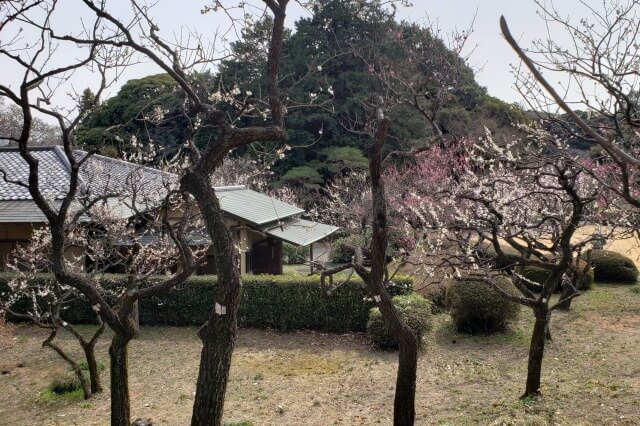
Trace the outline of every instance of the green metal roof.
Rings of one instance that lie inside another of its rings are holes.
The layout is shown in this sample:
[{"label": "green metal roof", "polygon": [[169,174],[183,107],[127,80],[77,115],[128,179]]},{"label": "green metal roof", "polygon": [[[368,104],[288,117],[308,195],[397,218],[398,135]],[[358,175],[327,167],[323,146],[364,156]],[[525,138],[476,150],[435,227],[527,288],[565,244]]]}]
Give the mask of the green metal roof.
[{"label": "green metal roof", "polygon": [[306,246],[320,240],[325,238],[338,230],[338,227],[297,218],[289,218],[278,224],[271,224],[262,228],[263,232],[278,239],[300,246]]},{"label": "green metal roof", "polygon": [[283,202],[277,199],[253,190],[249,189],[244,186],[235,186],[231,187],[222,187],[214,188],[222,209],[225,213],[248,222],[254,225],[262,225],[277,221],[295,215],[303,213],[303,209]]}]

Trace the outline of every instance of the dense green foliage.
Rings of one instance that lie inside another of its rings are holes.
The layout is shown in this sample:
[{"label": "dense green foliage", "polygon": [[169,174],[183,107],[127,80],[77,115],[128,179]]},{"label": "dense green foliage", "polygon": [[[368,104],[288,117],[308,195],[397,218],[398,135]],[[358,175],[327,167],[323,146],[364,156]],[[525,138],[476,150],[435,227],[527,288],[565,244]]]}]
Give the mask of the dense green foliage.
[{"label": "dense green foliage", "polygon": [[[432,310],[431,303],[426,299],[416,293],[405,295],[398,295],[391,299],[402,322],[411,328],[420,342],[423,336],[432,329]],[[374,344],[381,348],[397,347],[397,341],[386,325],[379,308],[375,307],[370,309],[369,319],[367,323],[367,334]]]},{"label": "dense green foliage", "polygon": [[[366,151],[368,136],[349,131],[344,123],[355,123],[369,114],[364,107],[373,94],[384,91],[378,73],[393,73],[412,80],[417,74],[429,83],[426,88],[432,98],[438,98],[439,110],[436,121],[446,135],[483,136],[485,124],[493,130],[526,119],[520,110],[490,96],[475,82],[472,69],[429,30],[416,25],[397,21],[392,13],[381,6],[367,10],[356,2],[322,0],[316,3],[313,14],[296,22],[294,31],[285,34],[280,76],[283,96],[289,99],[286,120],[290,146],[297,147],[275,165],[276,178],[314,188],[334,176],[366,167]],[[141,148],[131,145],[131,135],[143,144],[153,139],[169,155],[184,142],[190,112],[184,112],[184,95],[168,75],[155,75],[127,82],[116,96],[106,101],[83,122],[78,138],[81,145],[94,146],[103,141],[123,152]],[[268,17],[243,30],[241,39],[232,43],[233,57],[221,63],[217,74],[195,74],[191,76],[200,95],[206,97],[214,93],[234,91],[237,100],[243,101],[248,98],[264,98],[266,92],[263,80],[272,19]],[[432,129],[415,109],[403,101],[387,113],[394,122],[386,149],[408,148],[432,136]],[[240,119],[239,126],[264,125],[264,118],[258,114],[250,114]],[[206,126],[197,131],[196,140],[202,147],[214,134]],[[233,155],[255,156],[256,152],[249,148],[240,148]],[[219,100],[220,108],[233,114],[231,106]],[[354,47],[358,47],[358,54],[349,53]],[[119,126],[104,134],[109,126]]]},{"label": "dense green foliage", "polygon": [[[529,265],[524,268],[524,277],[542,286],[549,277],[551,273],[550,269],[532,265]],[[580,270],[578,277],[577,288],[580,290],[587,290],[591,289],[594,283],[594,269],[590,268],[586,273],[582,273],[586,265],[581,261],[579,266]],[[539,291],[535,285],[528,285],[528,288],[533,291]],[[559,287],[553,291],[560,292],[563,288]],[[530,284],[525,281],[525,285]]]},{"label": "dense green foliage", "polygon": [[[550,275],[550,269],[529,264],[524,267],[524,277],[538,284],[543,285]],[[505,269],[518,265],[522,260],[520,255],[516,250],[509,246],[504,246],[502,250],[505,256],[500,260],[496,259],[495,266],[498,268]],[[579,266],[578,290],[587,290],[593,287],[594,281],[594,271],[592,267],[585,273],[581,272],[585,269],[586,263],[580,260]],[[486,255],[492,258],[497,258],[494,248],[489,246],[486,250]],[[535,292],[540,291],[537,285],[524,281],[525,285],[531,290]],[[562,288],[556,288],[555,291],[560,292]],[[521,273],[521,268],[519,268]]]},{"label": "dense green foliage", "polygon": [[[520,305],[508,299],[499,293],[488,284],[472,281],[456,280],[449,287],[447,293],[447,301],[453,321],[459,331],[472,334],[492,333],[505,330],[509,324],[516,320],[520,311]],[[515,294],[515,289],[510,281],[506,278],[498,283],[502,289]]]},{"label": "dense green foliage", "polygon": [[364,238],[359,235],[355,234],[336,239],[331,246],[330,259],[332,263],[347,263],[353,260],[355,253],[356,247],[362,247],[364,244]]},{"label": "dense green foliage", "polygon": [[628,257],[612,251],[602,250],[594,250],[592,253],[592,261],[596,280],[604,282],[613,282],[636,283],[638,276],[638,270],[633,261]]},{"label": "dense green foliage", "polygon": [[303,247],[295,246],[291,244],[287,243],[283,243],[283,262],[290,265],[295,264],[303,264],[307,261],[309,257],[310,251],[309,247]]},{"label": "dense green foliage", "polygon": [[[116,96],[109,99],[87,117],[78,131],[78,142],[85,148],[99,147],[105,144],[122,151],[130,152],[141,148],[134,145],[133,137],[141,144],[148,144],[148,140],[152,140],[158,145],[166,148],[168,152],[174,152],[176,147],[183,139],[188,123],[181,113],[181,105],[178,87],[175,81],[167,74],[157,74],[138,79],[131,80],[124,84]],[[156,110],[166,111],[167,118],[156,123],[152,116]]]},{"label": "dense green foliage", "polygon": [[[337,289],[331,297],[324,297],[317,276],[290,275],[249,275],[243,277],[243,286],[238,316],[238,324],[245,327],[272,328],[283,330],[295,330],[304,329],[334,332],[365,331],[372,302],[366,300],[362,282],[355,279]],[[216,298],[216,276],[193,276],[184,284],[153,298],[139,301],[140,324],[147,325],[199,326],[207,320]],[[87,302],[75,298],[63,312],[62,317],[71,323],[92,323],[96,321],[95,313]],[[388,291],[393,295],[404,294],[412,292],[412,279],[398,276]],[[119,292],[123,288],[121,276],[109,275],[103,279],[103,287]],[[0,297],[7,289],[7,274],[0,278]],[[14,306],[17,311],[28,309],[28,301],[24,301]],[[51,279],[49,275],[42,275],[37,279]]]}]

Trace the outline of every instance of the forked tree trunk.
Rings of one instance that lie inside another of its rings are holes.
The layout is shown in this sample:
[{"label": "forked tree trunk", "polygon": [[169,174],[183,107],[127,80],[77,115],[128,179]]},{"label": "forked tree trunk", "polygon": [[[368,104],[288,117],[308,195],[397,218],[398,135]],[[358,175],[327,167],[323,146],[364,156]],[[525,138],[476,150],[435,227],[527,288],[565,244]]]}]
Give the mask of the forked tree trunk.
[{"label": "forked tree trunk", "polygon": [[50,334],[42,344],[43,347],[48,347],[55,351],[64,361],[68,363],[79,381],[80,384],[83,391],[83,395],[84,399],[89,399],[91,396],[91,391],[90,386],[83,373],[79,365],[60,347],[56,344],[54,342],[55,337],[57,336],[58,328],[54,326],[51,330]]},{"label": "forked tree trunk", "polygon": [[80,342],[85,355],[85,359],[87,363],[92,394],[101,393],[103,390],[101,384],[100,373],[95,354],[95,347],[100,336],[102,335],[106,328],[106,324],[100,321],[100,325],[89,341],[84,340],[81,335],[74,330],[71,330],[73,334],[78,336]]},{"label": "forked tree trunk", "polygon": [[96,360],[95,351],[95,344],[90,344],[82,348],[84,349],[85,356],[88,367],[91,391],[92,394],[101,393],[103,390],[101,385],[100,374],[98,364]]},{"label": "forked tree trunk", "polygon": [[128,344],[131,338],[117,333],[113,337],[109,350],[110,358],[111,400],[111,426],[130,426],[130,402],[128,380]]},{"label": "forked tree trunk", "polygon": [[546,338],[546,333],[548,321],[548,306],[544,305],[534,307],[535,321],[531,341],[528,362],[528,366],[526,386],[525,391],[520,398],[525,398],[540,395],[542,363],[543,361]]}]

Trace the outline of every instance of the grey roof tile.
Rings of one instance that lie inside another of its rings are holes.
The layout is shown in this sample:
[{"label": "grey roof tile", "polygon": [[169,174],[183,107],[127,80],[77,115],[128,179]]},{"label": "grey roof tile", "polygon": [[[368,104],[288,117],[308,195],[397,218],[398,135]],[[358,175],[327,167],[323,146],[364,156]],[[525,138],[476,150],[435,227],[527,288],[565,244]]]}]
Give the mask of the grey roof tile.
[{"label": "grey roof tile", "polygon": [[[42,150],[38,149],[33,151],[33,156],[39,160],[39,184],[43,195],[53,198],[58,199],[63,197],[66,183],[69,181],[69,171],[61,161],[56,153],[53,149]],[[29,169],[26,161],[22,158],[16,149],[0,151],[0,175],[3,173],[7,180],[28,183]],[[28,189],[20,185],[6,182],[4,178],[0,178],[0,200],[32,200]]]},{"label": "grey roof tile", "polygon": [[[267,233],[295,244],[306,245],[334,232],[337,228],[327,225],[297,219],[284,220],[304,213],[303,209],[242,186],[216,188],[216,193],[223,211],[229,215],[255,226],[263,226]],[[152,208],[157,207],[162,200],[167,186],[176,183],[177,175],[119,160],[93,154],[83,165],[80,175],[83,192],[91,197],[114,193],[124,196],[130,201],[134,193],[139,203],[142,198],[151,204],[141,207]],[[39,160],[39,175],[41,190],[52,199],[61,199],[68,189],[70,176],[68,163],[61,146],[31,148],[34,156]],[[45,218],[32,200],[28,189],[16,184],[7,182],[0,175],[0,222],[44,222]],[[0,149],[0,170],[6,174],[8,180],[28,182],[29,168],[16,149]],[[111,198],[109,202],[122,217],[132,216],[133,212],[126,203]],[[82,158],[86,153],[82,151],[75,151],[76,158]],[[283,228],[278,223],[285,223]]]}]

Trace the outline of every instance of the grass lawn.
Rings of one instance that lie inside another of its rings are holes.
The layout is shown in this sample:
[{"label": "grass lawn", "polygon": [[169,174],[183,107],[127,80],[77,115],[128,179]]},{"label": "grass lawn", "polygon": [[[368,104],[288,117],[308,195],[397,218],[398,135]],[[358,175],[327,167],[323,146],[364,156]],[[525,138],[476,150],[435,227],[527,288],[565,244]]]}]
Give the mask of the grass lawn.
[{"label": "grass lawn", "polygon": [[[549,344],[544,363],[543,390],[544,398],[540,401],[518,401],[525,379],[528,339],[532,323],[530,311],[523,310],[520,321],[509,333],[488,337],[471,337],[456,333],[447,314],[436,315],[437,324],[420,357],[417,391],[417,424],[461,425],[474,424],[556,424],[633,425],[640,419],[640,365],[636,358],[640,345],[640,293],[627,286],[601,285],[576,300],[571,313],[555,313],[552,322],[554,341]],[[249,329],[240,331],[231,372],[225,416],[225,422],[251,421],[256,425],[390,424],[396,365],[396,353],[378,351],[369,346],[364,336],[309,333],[285,333]],[[0,368],[9,372],[0,376],[0,425],[103,425],[108,423],[109,405],[108,392],[85,402],[78,395],[56,400],[45,390],[52,377],[66,368],[51,350],[40,348],[44,333],[34,327],[20,326],[15,329],[12,346],[0,348]],[[130,350],[132,417],[152,418],[156,424],[187,425],[192,404],[200,347],[195,328],[144,327],[140,338],[132,342]],[[108,339],[103,338],[99,347],[99,359],[106,364]],[[108,385],[108,371],[104,371],[102,380]],[[62,333],[61,341],[66,344],[71,340]]]}]

